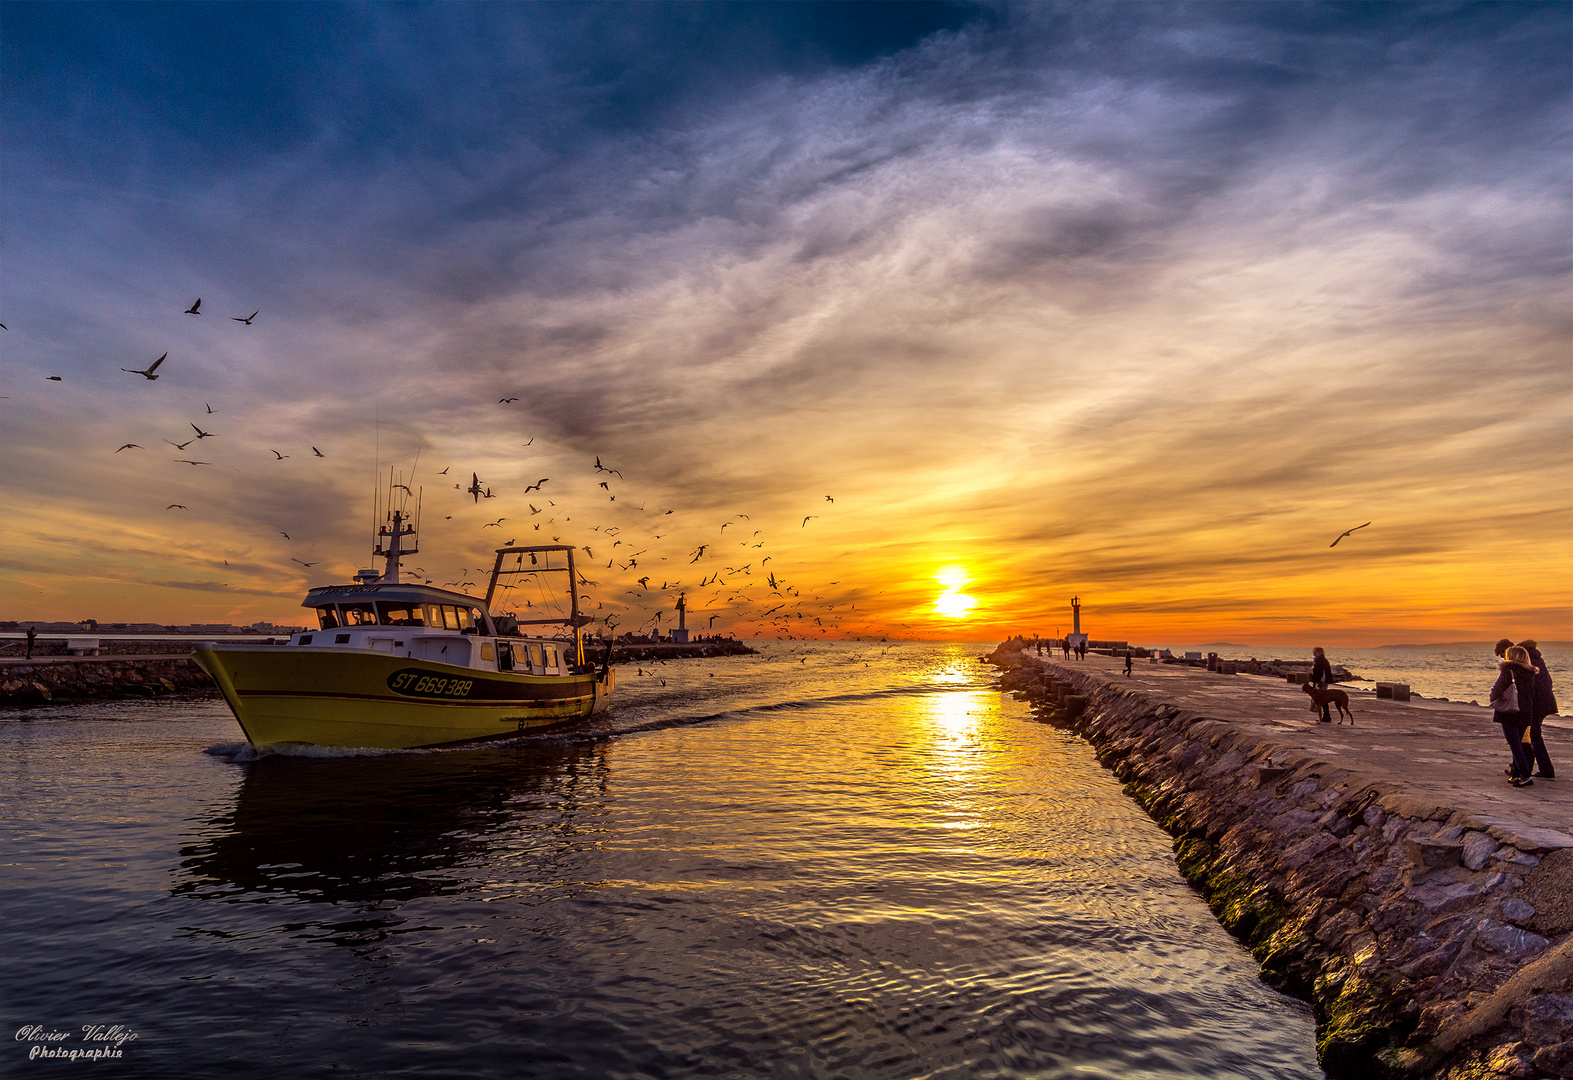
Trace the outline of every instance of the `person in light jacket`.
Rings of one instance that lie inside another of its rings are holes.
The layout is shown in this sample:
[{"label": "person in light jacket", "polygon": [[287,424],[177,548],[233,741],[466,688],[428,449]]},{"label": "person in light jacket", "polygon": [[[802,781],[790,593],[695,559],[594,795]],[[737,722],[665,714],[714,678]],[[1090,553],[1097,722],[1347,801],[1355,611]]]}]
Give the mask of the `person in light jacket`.
[{"label": "person in light jacket", "polygon": [[[1506,657],[1500,664],[1499,675],[1489,694],[1497,720],[1510,747],[1513,762],[1507,772],[1513,787],[1524,787],[1533,785],[1531,760],[1523,738],[1534,709],[1537,672],[1526,649],[1513,644],[1506,649]],[[1516,696],[1515,708],[1503,708],[1510,686]]]}]

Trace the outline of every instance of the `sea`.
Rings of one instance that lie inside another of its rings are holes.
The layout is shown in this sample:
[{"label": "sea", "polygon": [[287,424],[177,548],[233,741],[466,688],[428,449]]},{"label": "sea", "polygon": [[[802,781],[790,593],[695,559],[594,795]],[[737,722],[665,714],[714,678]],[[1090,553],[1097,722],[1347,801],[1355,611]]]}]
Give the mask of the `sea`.
[{"label": "sea", "polygon": [[[1356,679],[1340,687],[1373,690],[1377,681],[1409,684],[1413,692],[1427,698],[1486,705],[1501,660],[1494,655],[1495,639],[1489,641],[1396,645],[1368,648],[1323,648],[1332,664],[1344,666]],[[1222,642],[1167,646],[1176,656],[1188,652],[1216,652],[1221,659],[1277,659],[1311,661],[1312,646],[1256,645]],[[1539,648],[1553,678],[1554,689],[1560,688],[1565,680],[1573,680],[1573,641],[1539,642]],[[1558,698],[1559,715],[1573,716],[1573,681]]]},{"label": "sea", "polygon": [[0,1012],[10,1036],[0,1046],[0,1073],[153,1077],[927,1078],[1262,1078],[1319,1078],[1310,1009],[1261,983],[1256,965],[1177,872],[1169,837],[1139,810],[1079,738],[1033,721],[1026,706],[996,691],[985,644],[775,642],[751,656],[621,665],[616,702],[608,715],[539,735],[459,748],[402,752],[255,753],[216,695],[57,706],[0,714]]}]

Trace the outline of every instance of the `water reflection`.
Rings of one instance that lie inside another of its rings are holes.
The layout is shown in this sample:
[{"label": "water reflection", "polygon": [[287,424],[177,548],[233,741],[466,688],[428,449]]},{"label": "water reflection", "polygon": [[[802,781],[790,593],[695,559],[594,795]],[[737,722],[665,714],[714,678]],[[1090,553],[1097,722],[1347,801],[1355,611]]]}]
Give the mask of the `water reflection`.
[{"label": "water reflection", "polygon": [[[483,887],[477,869],[497,860],[499,849],[531,848],[530,872],[549,879],[564,856],[596,842],[596,833],[582,826],[604,800],[605,764],[597,747],[533,744],[441,753],[331,759],[268,757],[249,765],[232,804],[199,824],[194,840],[180,848],[181,861],[172,890],[175,895],[234,903],[297,903],[342,905],[383,911],[415,898],[454,895]],[[513,873],[520,872],[518,859],[508,859]]]}]

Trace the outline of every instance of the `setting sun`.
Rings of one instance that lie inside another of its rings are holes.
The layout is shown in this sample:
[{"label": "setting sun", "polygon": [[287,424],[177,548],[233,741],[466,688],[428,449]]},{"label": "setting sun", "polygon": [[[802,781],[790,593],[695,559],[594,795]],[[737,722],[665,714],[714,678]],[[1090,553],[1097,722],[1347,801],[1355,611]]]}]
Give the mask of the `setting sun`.
[{"label": "setting sun", "polygon": [[937,613],[949,618],[965,618],[977,604],[976,598],[959,591],[972,577],[964,568],[957,566],[948,566],[938,571],[934,576],[945,588],[935,600],[934,609]]}]

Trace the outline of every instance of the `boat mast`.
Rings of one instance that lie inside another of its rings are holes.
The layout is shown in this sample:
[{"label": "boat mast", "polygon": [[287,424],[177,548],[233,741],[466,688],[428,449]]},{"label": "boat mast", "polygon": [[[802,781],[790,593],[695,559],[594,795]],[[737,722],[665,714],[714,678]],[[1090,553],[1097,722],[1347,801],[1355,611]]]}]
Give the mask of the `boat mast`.
[{"label": "boat mast", "polygon": [[385,557],[385,567],[379,582],[386,584],[399,584],[401,576],[400,560],[403,554],[416,554],[419,548],[413,545],[407,548],[402,547],[403,537],[415,537],[415,530],[401,510],[391,510],[389,516],[389,523],[379,529],[377,546],[373,554]]}]

